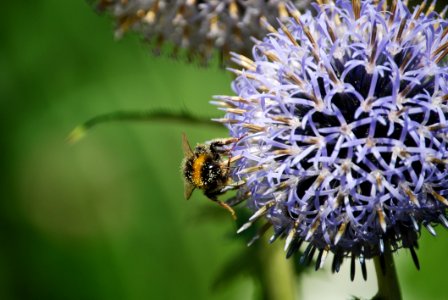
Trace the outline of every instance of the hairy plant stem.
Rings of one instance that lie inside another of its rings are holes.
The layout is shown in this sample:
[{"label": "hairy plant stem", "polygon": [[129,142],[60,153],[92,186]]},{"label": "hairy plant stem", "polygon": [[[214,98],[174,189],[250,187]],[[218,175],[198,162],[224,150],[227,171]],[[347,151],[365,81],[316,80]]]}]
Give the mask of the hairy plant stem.
[{"label": "hairy plant stem", "polygon": [[402,298],[395,266],[392,253],[390,248],[390,244],[386,243],[385,246],[383,265],[379,256],[376,256],[374,259],[375,268],[377,277],[378,285],[378,292],[372,300],[401,300]]},{"label": "hairy plant stem", "polygon": [[266,236],[263,240],[263,245],[260,249],[259,255],[262,266],[261,274],[259,274],[261,283],[262,297],[263,300],[292,300],[296,299],[297,288],[296,287],[297,277],[294,271],[293,260],[287,260],[281,243],[277,242],[269,245]]}]

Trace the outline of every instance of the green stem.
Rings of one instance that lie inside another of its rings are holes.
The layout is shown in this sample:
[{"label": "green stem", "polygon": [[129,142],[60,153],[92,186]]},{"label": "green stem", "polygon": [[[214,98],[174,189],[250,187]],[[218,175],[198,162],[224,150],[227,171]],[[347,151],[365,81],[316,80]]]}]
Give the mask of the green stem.
[{"label": "green stem", "polygon": [[399,285],[397,274],[393,257],[390,247],[391,244],[385,243],[384,260],[384,270],[381,266],[381,260],[379,256],[374,258],[374,262],[377,276],[378,286],[378,292],[372,300],[401,300],[402,298]]},{"label": "green stem", "polygon": [[260,257],[262,268],[259,275],[261,280],[262,298],[264,300],[292,300],[297,299],[296,294],[297,290],[296,285],[297,278],[292,264],[292,260],[287,260],[283,248],[283,244],[279,242],[276,242],[270,245],[267,242],[267,238],[263,238],[264,245],[260,248]]},{"label": "green stem", "polygon": [[74,129],[67,138],[69,143],[74,143],[78,141],[86,135],[87,131],[100,124],[111,122],[125,121],[126,122],[132,121],[143,122],[141,121],[150,122],[159,122],[163,121],[170,122],[179,122],[183,124],[204,125],[215,127],[224,128],[223,124],[212,120],[208,118],[196,116],[184,110],[180,111],[171,111],[160,109],[155,110],[145,111],[117,111],[98,115],[88,120]]}]

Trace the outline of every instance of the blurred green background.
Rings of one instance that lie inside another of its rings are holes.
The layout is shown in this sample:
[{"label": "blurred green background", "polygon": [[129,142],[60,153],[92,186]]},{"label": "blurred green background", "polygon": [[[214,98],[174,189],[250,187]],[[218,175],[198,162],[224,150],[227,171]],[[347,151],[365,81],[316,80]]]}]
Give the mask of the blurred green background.
[{"label": "blurred green background", "polygon": [[[1,143],[0,270],[0,299],[252,299],[256,285],[249,277],[240,277],[232,284],[218,290],[211,289],[216,276],[229,259],[247,249],[234,233],[236,226],[224,210],[216,208],[197,192],[188,203],[184,200],[179,165],[182,158],[180,143],[181,132],[185,130],[193,143],[226,135],[226,130],[172,123],[109,123],[93,129],[85,139],[74,145],[65,144],[65,138],[73,127],[97,114],[118,110],[135,110],[161,108],[176,110],[185,108],[202,116],[219,116],[219,112],[208,103],[212,95],[230,93],[230,75],[214,66],[207,69],[174,61],[166,57],[153,57],[136,36],[129,36],[119,42],[113,40],[113,24],[109,18],[97,15],[85,1],[8,1],[3,4],[3,13],[0,19],[0,67]],[[434,239],[424,232],[419,253],[422,269],[417,273],[407,252],[398,253],[399,274],[405,299],[446,299],[445,277],[448,236],[444,229],[438,227],[439,237]],[[335,280],[350,288],[348,275],[330,275],[328,270],[305,275],[317,279],[313,285],[301,284],[306,299],[314,299],[316,288],[338,289]],[[366,283],[356,282],[356,290],[365,290]],[[347,299],[352,293],[343,292],[337,299]],[[370,281],[375,277],[371,268]]]}]

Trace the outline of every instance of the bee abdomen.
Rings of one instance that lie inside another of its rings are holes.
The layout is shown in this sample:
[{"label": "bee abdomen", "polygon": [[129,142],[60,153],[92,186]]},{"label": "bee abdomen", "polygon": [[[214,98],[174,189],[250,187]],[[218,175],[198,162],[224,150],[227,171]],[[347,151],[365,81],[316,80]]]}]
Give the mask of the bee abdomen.
[{"label": "bee abdomen", "polygon": [[204,163],[202,167],[201,174],[201,181],[202,181],[204,185],[206,185],[208,189],[212,189],[216,188],[221,185],[224,179],[223,171],[222,170],[220,164],[216,162],[211,159],[207,159]]}]

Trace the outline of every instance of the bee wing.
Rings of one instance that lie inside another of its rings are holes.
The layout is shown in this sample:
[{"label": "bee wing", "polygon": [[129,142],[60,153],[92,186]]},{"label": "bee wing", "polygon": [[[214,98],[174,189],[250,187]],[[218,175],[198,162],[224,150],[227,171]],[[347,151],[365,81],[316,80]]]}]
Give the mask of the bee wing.
[{"label": "bee wing", "polygon": [[194,154],[189,143],[185,133],[182,133],[182,146],[185,158],[186,157],[190,157],[194,155]]},{"label": "bee wing", "polygon": [[184,183],[184,196],[187,201],[191,196],[193,191],[194,191],[195,187],[191,184],[185,180]]}]

